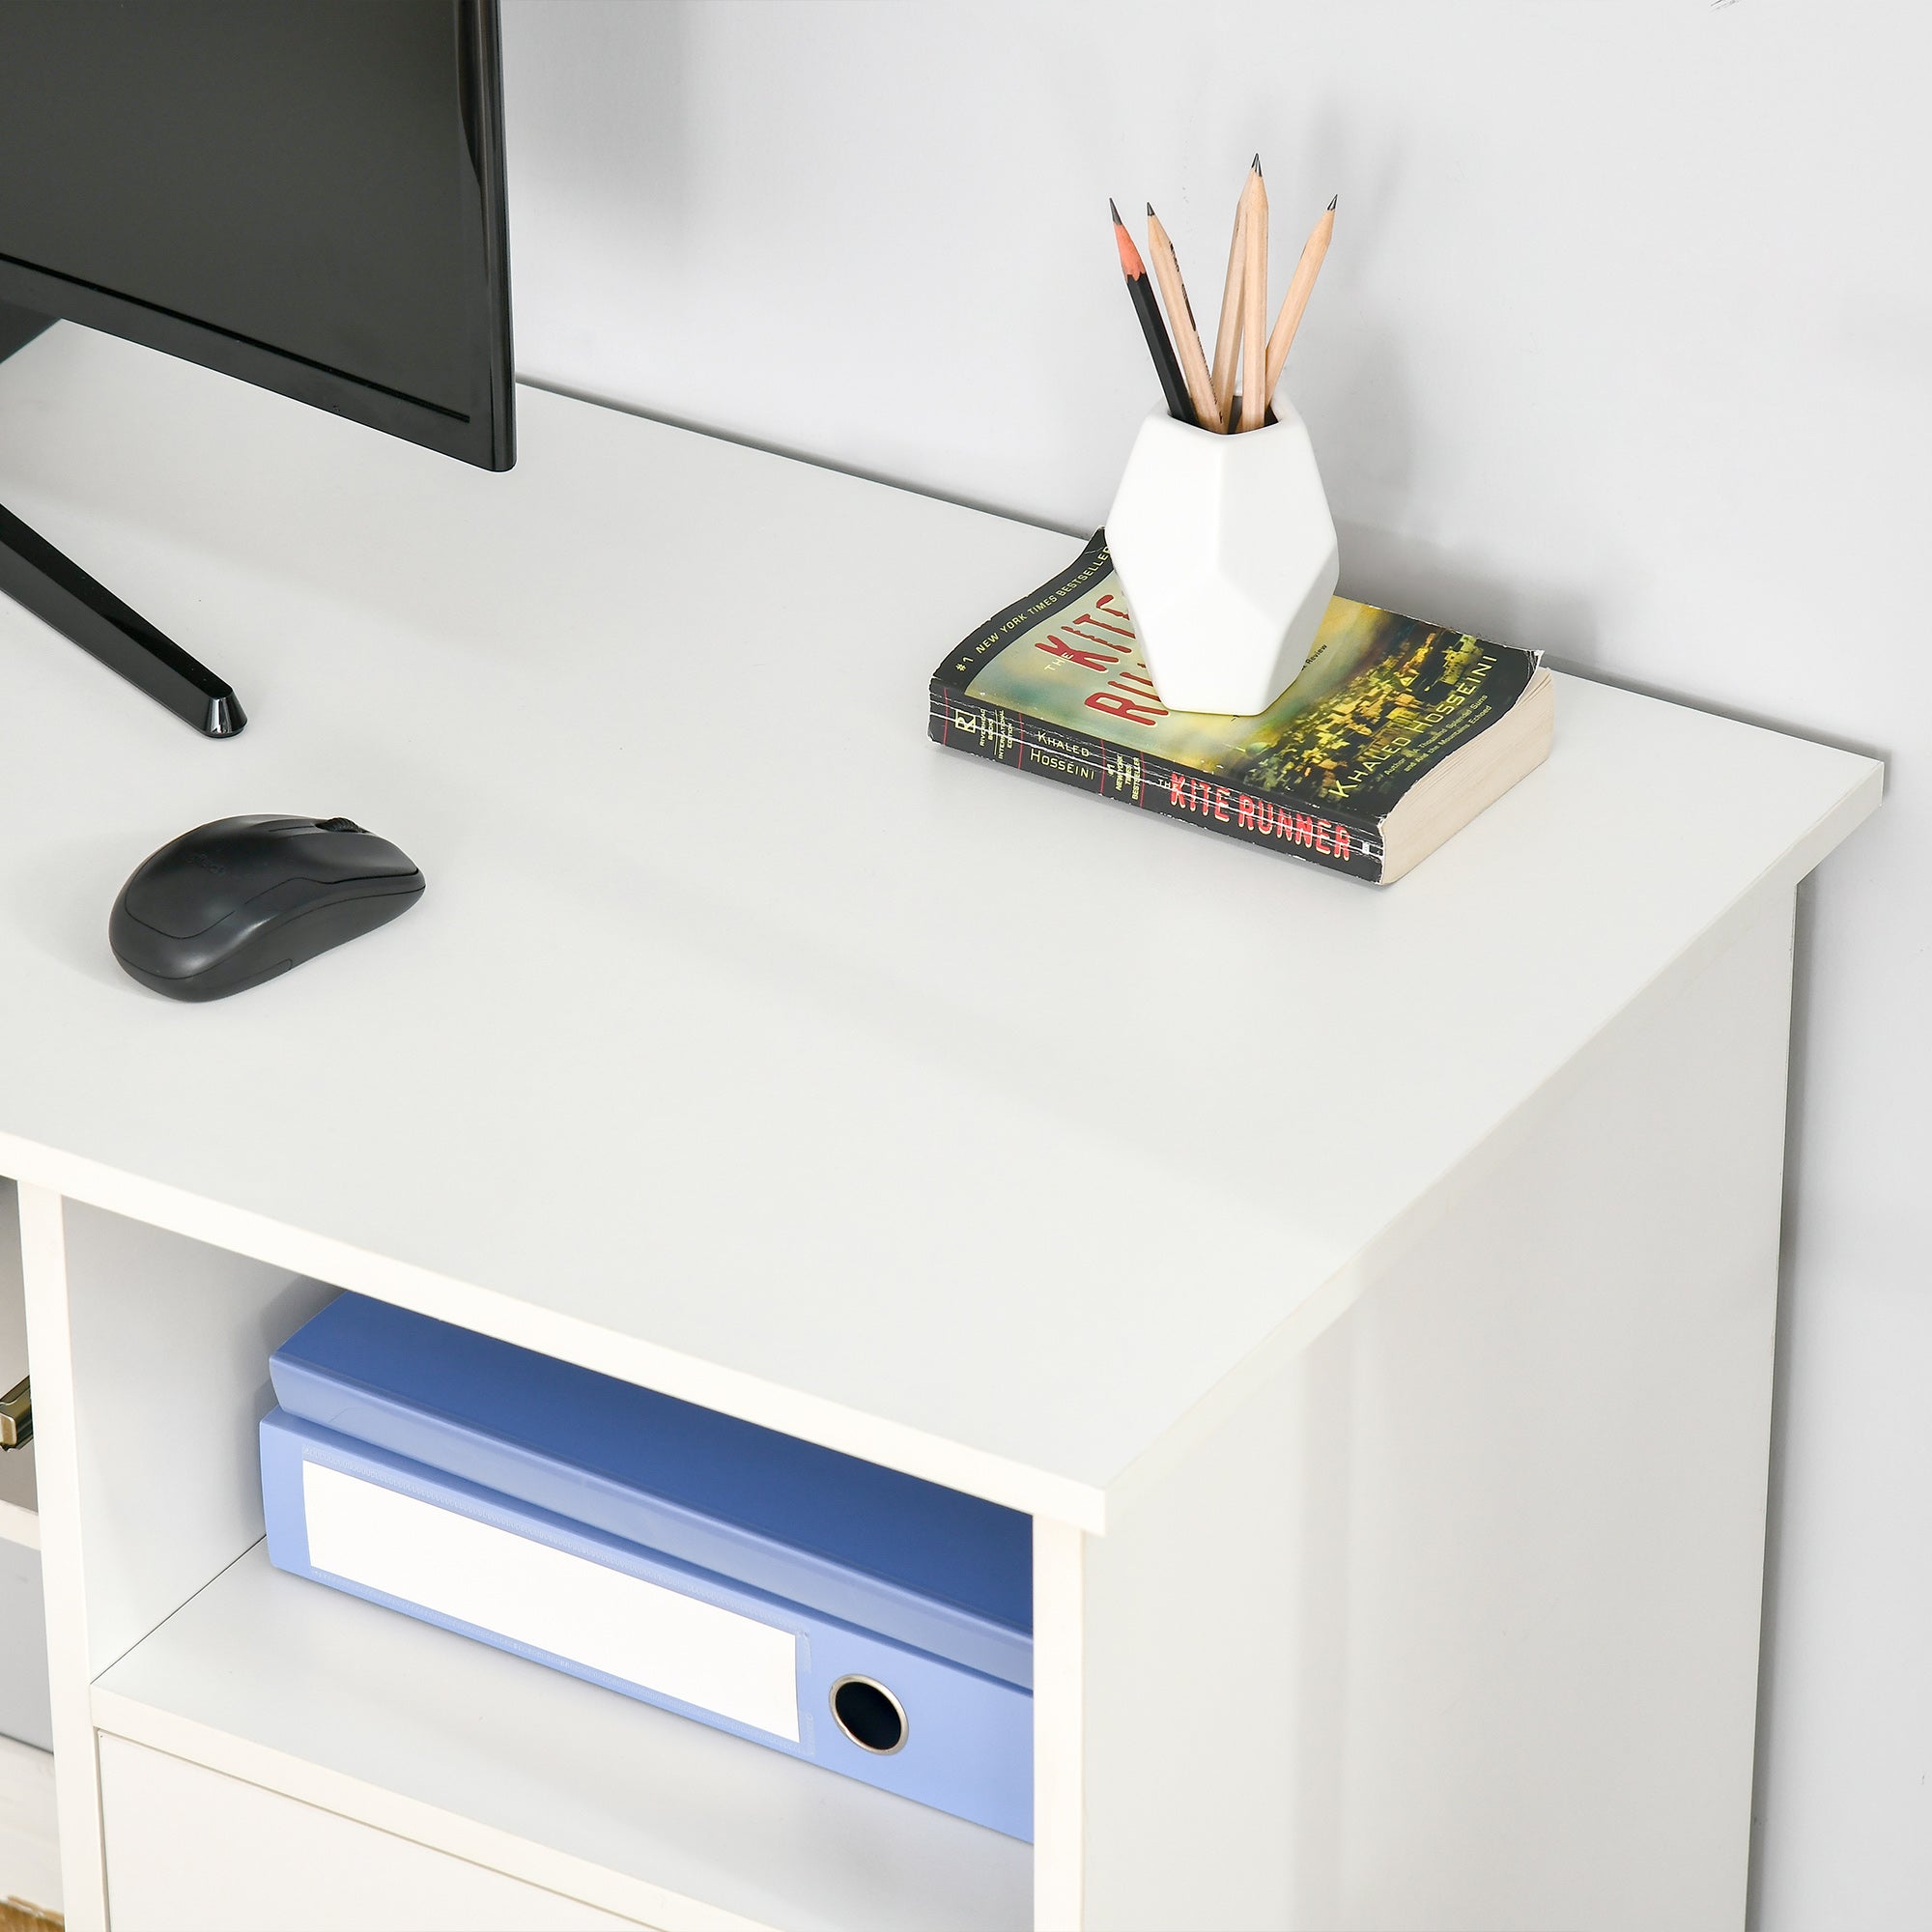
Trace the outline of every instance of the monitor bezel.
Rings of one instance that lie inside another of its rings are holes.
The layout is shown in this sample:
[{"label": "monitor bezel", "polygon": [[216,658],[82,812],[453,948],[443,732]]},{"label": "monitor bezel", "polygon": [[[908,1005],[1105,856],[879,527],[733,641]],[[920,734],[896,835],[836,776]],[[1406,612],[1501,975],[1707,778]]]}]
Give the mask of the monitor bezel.
[{"label": "monitor bezel", "polygon": [[180,357],[490,470],[508,470],[515,461],[514,373],[509,280],[500,33],[497,0],[450,0],[457,41],[459,85],[455,139],[461,186],[462,256],[469,350],[464,377],[469,411],[456,412],[127,295],[0,255],[0,301],[52,318],[71,320]]}]

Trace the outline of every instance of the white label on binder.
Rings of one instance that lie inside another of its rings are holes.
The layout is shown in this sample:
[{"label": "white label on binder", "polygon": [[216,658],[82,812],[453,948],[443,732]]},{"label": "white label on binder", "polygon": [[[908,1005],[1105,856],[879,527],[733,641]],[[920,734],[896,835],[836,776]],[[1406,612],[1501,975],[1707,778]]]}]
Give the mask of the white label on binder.
[{"label": "white label on binder", "polygon": [[318,1569],[795,1743],[800,1736],[796,1685],[796,1638],[791,1633],[306,1460],[302,1471],[309,1560]]}]

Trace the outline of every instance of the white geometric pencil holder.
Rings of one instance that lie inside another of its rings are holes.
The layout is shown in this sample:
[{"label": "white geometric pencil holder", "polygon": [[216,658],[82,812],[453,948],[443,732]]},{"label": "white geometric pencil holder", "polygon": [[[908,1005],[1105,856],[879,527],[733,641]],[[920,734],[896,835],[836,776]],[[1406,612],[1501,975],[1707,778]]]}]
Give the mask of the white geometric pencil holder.
[{"label": "white geometric pencil holder", "polygon": [[1168,709],[1249,716],[1266,710],[1300,671],[1339,580],[1337,536],[1306,427],[1283,397],[1273,423],[1251,431],[1219,435],[1159,412],[1150,414],[1138,434],[1106,524],[1107,540],[1154,687]]}]

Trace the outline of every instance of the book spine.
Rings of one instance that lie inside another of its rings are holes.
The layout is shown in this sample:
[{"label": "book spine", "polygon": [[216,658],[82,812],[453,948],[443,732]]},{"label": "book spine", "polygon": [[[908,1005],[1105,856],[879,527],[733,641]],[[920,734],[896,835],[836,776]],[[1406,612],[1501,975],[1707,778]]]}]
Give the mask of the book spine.
[{"label": "book spine", "polygon": [[970,696],[935,678],[930,685],[928,735],[937,744],[1050,779],[1160,815],[1180,819],[1231,838],[1379,884],[1383,868],[1383,844],[1378,828],[1325,810],[1317,802],[1263,796],[1218,782],[1205,774]]}]

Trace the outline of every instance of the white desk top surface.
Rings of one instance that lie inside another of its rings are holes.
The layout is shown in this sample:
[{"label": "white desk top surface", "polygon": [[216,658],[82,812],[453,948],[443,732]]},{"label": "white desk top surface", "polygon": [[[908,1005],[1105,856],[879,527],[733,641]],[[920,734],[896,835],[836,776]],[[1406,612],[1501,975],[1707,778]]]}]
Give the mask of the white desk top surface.
[{"label": "white desk top surface", "polygon": [[[926,677],[948,646],[1078,549],[1068,538],[526,388],[518,469],[493,476],[67,325],[0,365],[0,499],[236,684],[252,721],[237,741],[205,742],[8,602],[0,614],[0,1170],[349,1286],[357,1286],[1044,1513],[1099,1527],[1107,1486],[1760,880],[1805,871],[1877,802],[1879,769],[1862,758],[1566,677],[1551,761],[1394,889],[1378,891],[938,750],[923,737]],[[395,839],[423,866],[429,891],[405,920],[253,992],[204,1008],[166,1003],[121,976],[104,942],[114,894],[147,852],[197,822],[252,810],[347,814]]]}]

